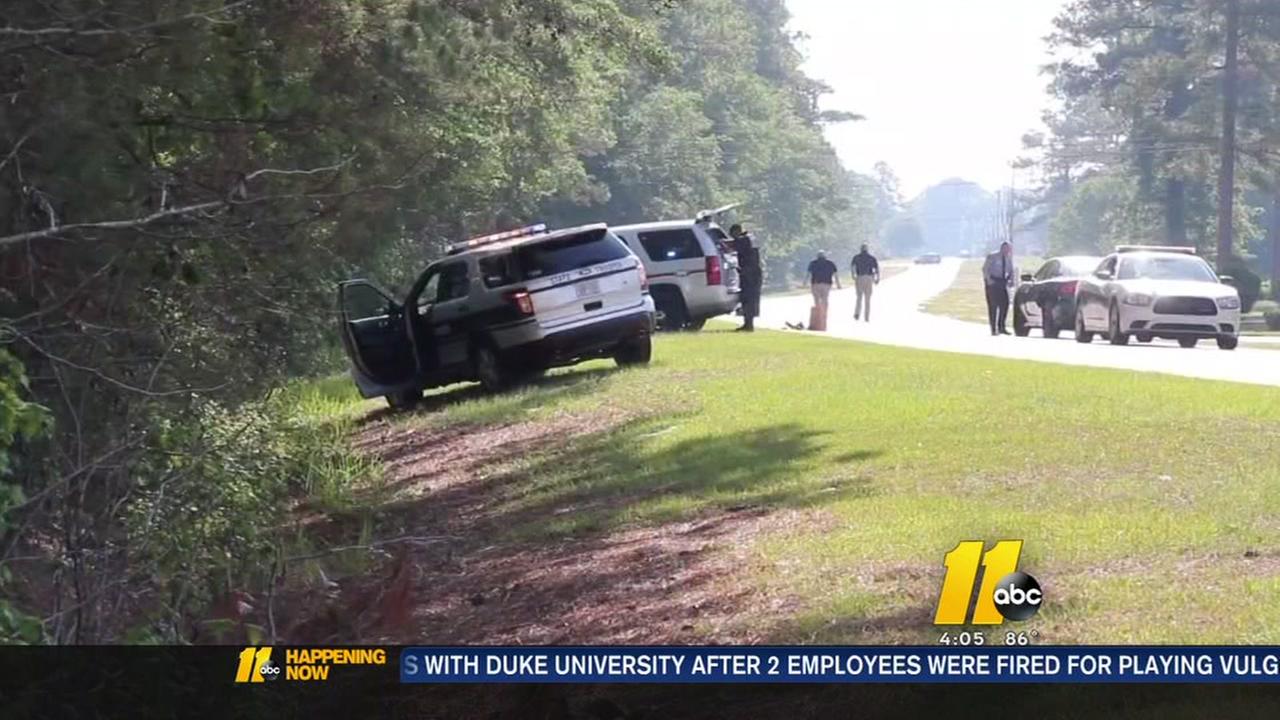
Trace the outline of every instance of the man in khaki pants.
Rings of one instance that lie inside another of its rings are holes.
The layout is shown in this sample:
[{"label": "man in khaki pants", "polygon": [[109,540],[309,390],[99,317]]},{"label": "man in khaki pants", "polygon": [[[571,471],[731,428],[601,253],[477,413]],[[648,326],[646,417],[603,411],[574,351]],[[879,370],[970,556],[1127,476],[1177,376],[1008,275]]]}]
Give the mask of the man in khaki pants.
[{"label": "man in khaki pants", "polygon": [[868,245],[863,244],[859,253],[852,259],[852,267],[855,283],[856,300],[855,311],[855,320],[864,319],[869,323],[871,311],[871,298],[874,286],[880,281],[880,272],[877,259],[869,253]]},{"label": "man in khaki pants", "polygon": [[832,282],[839,290],[840,284],[838,276],[838,267],[826,257],[824,252],[819,251],[816,258],[808,265],[808,273],[815,305],[825,309],[828,305]]}]

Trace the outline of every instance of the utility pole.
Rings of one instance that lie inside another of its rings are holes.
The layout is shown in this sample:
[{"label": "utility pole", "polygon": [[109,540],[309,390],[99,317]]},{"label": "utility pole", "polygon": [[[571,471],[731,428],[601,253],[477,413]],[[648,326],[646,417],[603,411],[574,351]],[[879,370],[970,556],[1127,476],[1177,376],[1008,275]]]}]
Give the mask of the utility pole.
[{"label": "utility pole", "polygon": [[1223,93],[1222,131],[1218,201],[1218,226],[1217,259],[1219,272],[1224,272],[1229,264],[1233,253],[1233,223],[1236,134],[1236,119],[1238,107],[1238,66],[1240,23],[1240,13],[1239,0],[1226,0],[1226,43],[1222,93]]}]

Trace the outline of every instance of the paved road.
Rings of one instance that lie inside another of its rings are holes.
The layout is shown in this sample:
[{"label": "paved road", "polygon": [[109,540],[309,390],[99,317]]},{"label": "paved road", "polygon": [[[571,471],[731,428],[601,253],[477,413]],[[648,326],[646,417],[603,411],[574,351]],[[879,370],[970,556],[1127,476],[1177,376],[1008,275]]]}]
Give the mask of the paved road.
[{"label": "paved road", "polygon": [[[1184,349],[1169,341],[1117,347],[1096,339],[1090,346],[1075,343],[1071,332],[1064,332],[1059,340],[1043,339],[1036,329],[1027,339],[1013,336],[991,337],[986,326],[923,313],[919,306],[951,285],[962,265],[958,259],[945,259],[941,265],[915,266],[882,282],[876,289],[871,323],[853,321],[854,295],[852,288],[832,292],[827,335],[890,345],[1018,359],[1166,373],[1201,378],[1280,386],[1280,349],[1242,347],[1232,352],[1219,350],[1213,342],[1202,342],[1197,349]],[[782,329],[785,323],[807,323],[811,297],[806,294],[764,298],[758,327]]]}]

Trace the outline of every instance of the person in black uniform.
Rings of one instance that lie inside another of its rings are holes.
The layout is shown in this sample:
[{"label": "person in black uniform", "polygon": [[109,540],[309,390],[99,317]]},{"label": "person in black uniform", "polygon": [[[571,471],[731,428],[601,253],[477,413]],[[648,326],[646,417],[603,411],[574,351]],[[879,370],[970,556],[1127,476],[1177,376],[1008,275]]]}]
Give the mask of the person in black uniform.
[{"label": "person in black uniform", "polygon": [[741,310],[744,321],[739,331],[753,332],[754,328],[754,319],[759,313],[759,305],[763,279],[763,274],[758,251],[752,238],[745,230],[741,224],[733,224],[730,229],[732,239],[732,247],[737,257],[739,274]]}]

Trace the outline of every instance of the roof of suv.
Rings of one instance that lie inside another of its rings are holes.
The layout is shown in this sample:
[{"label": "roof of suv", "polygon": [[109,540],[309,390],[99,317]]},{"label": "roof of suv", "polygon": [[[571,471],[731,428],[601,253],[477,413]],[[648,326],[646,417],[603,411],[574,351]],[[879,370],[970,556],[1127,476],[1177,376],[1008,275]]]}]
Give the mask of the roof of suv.
[{"label": "roof of suv", "polygon": [[486,253],[509,250],[519,246],[536,244],[586,232],[610,229],[606,223],[596,223],[535,234],[524,235],[504,240],[482,244],[458,250],[449,254],[454,257],[472,253]]},{"label": "roof of suv", "polygon": [[641,223],[611,227],[615,232],[620,231],[629,232],[633,231],[650,230],[683,229],[692,227],[698,223],[693,219],[687,219],[683,220],[673,220]]}]

